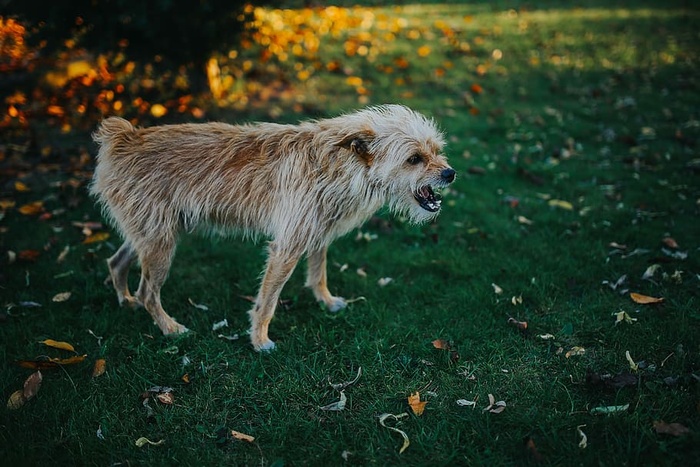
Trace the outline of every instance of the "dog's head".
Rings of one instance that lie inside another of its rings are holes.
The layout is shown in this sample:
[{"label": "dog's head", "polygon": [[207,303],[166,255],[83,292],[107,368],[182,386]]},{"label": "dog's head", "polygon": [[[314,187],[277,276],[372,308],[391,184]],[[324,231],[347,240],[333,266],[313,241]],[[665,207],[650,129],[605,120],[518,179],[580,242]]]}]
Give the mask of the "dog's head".
[{"label": "dog's head", "polygon": [[411,221],[418,223],[426,222],[436,217],[441,209],[441,199],[436,191],[454,181],[456,173],[449,165],[442,152],[445,143],[443,135],[438,129],[435,122],[408,108],[400,105],[385,105],[370,108],[351,114],[348,127],[352,131],[338,144],[357,155],[365,165],[369,182],[384,192],[391,208],[398,213],[407,215]]}]

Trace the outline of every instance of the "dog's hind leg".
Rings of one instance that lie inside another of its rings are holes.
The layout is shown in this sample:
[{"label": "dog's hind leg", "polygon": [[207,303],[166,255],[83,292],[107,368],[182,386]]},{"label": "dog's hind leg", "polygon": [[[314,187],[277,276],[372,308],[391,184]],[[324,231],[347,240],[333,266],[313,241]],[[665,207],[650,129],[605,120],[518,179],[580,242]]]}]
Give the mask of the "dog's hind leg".
[{"label": "dog's hind leg", "polygon": [[109,276],[106,282],[110,281],[115,289],[120,306],[125,303],[131,306],[138,305],[138,301],[131,294],[128,287],[128,275],[130,266],[137,255],[129,240],[126,240],[114,255],[107,260],[109,271]]},{"label": "dog's hind leg", "polygon": [[341,310],[347,306],[346,301],[342,298],[331,295],[327,285],[327,247],[309,253],[307,258],[308,268],[306,286],[312,290],[317,301],[323,302],[329,311],[334,312]]},{"label": "dog's hind leg", "polygon": [[161,288],[166,279],[172,260],[175,248],[175,241],[163,240],[149,240],[146,244],[140,245],[138,252],[142,270],[140,284],[136,296],[139,301],[144,306],[164,335],[184,333],[189,330],[169,316],[162,307],[160,294]]},{"label": "dog's hind leg", "polygon": [[249,313],[251,324],[250,336],[252,344],[257,351],[271,351],[275,346],[273,341],[269,339],[268,332],[269,325],[272,318],[283,287],[288,280],[300,258],[301,254],[294,251],[280,249],[274,243],[270,243],[267,265],[254,307]]}]

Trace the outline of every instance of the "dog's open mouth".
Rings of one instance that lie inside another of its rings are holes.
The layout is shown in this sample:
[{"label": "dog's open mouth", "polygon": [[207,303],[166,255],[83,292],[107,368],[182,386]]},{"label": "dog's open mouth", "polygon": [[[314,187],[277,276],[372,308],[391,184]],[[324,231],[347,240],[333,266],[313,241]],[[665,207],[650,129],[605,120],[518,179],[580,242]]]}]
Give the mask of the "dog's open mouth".
[{"label": "dog's open mouth", "polygon": [[438,194],[437,196],[430,185],[426,185],[421,187],[414,193],[414,197],[421,207],[426,210],[430,212],[436,212],[440,209],[441,201]]}]

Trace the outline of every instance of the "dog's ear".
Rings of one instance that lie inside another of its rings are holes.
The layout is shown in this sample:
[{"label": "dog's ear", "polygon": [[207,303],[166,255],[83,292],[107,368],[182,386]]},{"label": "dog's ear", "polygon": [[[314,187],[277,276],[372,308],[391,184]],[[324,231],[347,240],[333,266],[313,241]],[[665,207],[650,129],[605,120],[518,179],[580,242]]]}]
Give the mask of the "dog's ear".
[{"label": "dog's ear", "polygon": [[369,167],[373,164],[374,155],[369,150],[369,146],[374,138],[374,134],[370,131],[362,131],[360,132],[354,133],[347,136],[340,141],[336,145],[352,152],[358,156]]}]

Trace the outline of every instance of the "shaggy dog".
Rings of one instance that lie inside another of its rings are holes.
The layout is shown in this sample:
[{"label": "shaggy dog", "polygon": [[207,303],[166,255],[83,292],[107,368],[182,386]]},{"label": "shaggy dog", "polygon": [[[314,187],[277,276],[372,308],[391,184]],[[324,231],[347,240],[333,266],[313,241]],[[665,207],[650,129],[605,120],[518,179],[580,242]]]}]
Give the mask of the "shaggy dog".
[{"label": "shaggy dog", "polygon": [[[330,242],[364,223],[383,205],[419,224],[434,219],[440,211],[440,201],[433,190],[453,182],[455,173],[441,153],[445,140],[433,121],[399,104],[373,107],[334,118],[287,125],[268,123],[233,125],[222,123],[168,125],[137,129],[124,119],[114,117],[104,120],[92,137],[100,146],[91,190],[125,241],[107,263],[120,304],[143,305],[165,335],[188,331],[164,311],[159,293],[168,273],[179,235],[199,228],[214,232],[229,232],[270,237],[267,264],[251,315],[251,342],[257,351],[273,349],[275,344],[268,338],[268,329],[283,287],[303,254],[307,256],[308,270],[306,284],[327,308],[334,312],[346,306],[345,300],[329,293],[326,276],[326,253]],[[130,264],[137,258],[141,266],[141,280],[135,296],[130,294],[127,281]]]}]

